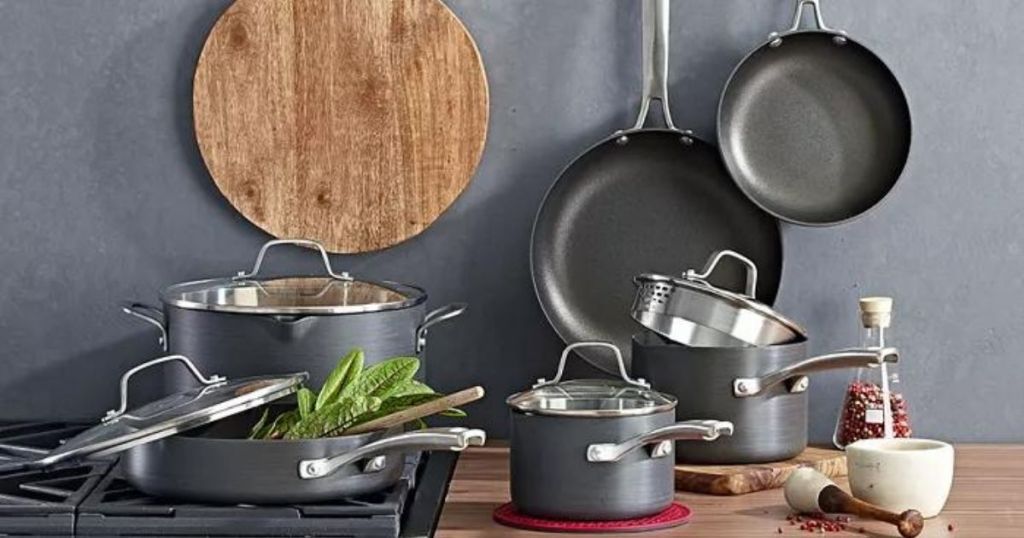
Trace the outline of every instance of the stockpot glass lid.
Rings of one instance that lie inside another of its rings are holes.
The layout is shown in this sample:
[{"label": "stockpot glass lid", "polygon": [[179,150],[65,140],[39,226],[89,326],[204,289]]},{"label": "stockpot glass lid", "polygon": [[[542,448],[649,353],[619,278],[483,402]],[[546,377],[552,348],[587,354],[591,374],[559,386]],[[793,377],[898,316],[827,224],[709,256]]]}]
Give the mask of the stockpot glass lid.
[{"label": "stockpot glass lid", "polygon": [[[101,457],[120,452],[141,444],[157,440],[225,418],[296,392],[307,377],[306,373],[253,377],[231,380],[216,375],[205,377],[186,356],[170,355],[146,362],[126,372],[120,380],[120,408],[109,411],[101,423],[72,438],[39,460],[38,464],[49,465],[65,460],[89,457]],[[184,364],[199,382],[199,386],[146,404],[134,409],[128,409],[128,390],[131,377],[144,369],[170,361],[178,361]]]},{"label": "stockpot glass lid", "polygon": [[[163,303],[187,309],[257,314],[344,314],[405,308],[424,302],[427,296],[421,288],[393,282],[355,279],[346,272],[336,273],[333,269],[326,251],[318,242],[305,240],[275,240],[264,244],[257,256],[253,269],[230,278],[213,279],[177,284],[166,289],[162,295]],[[327,275],[271,278],[257,277],[266,253],[270,247],[283,244],[302,245],[319,250]]]},{"label": "stockpot glass lid", "polygon": [[[506,400],[507,404],[517,411],[526,413],[557,416],[596,417],[612,417],[645,415],[673,409],[677,399],[652,389],[643,379],[631,379],[626,373],[620,350],[612,344],[604,342],[579,342],[568,346],[564,349],[554,380],[541,379],[529,390],[512,395]],[[593,379],[581,379],[562,381],[566,361],[571,351],[580,347],[606,347],[613,351],[618,361],[621,380]]]}]

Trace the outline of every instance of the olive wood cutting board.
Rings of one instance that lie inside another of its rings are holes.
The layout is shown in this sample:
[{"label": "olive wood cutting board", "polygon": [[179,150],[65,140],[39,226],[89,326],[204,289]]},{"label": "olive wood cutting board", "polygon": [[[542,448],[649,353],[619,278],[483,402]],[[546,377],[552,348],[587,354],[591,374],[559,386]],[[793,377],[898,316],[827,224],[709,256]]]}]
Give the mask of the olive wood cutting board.
[{"label": "olive wood cutting board", "polygon": [[235,0],[219,18],[207,38],[196,68],[193,84],[193,117],[197,142],[204,161],[219,190],[244,217],[273,236],[316,240],[335,253],[365,252],[388,247],[421,233],[451,205],[471,180],[484,148],[488,118],[488,87],[479,51],[465,27],[440,0]]},{"label": "olive wood cutting board", "polygon": [[847,472],[847,464],[844,452],[832,449],[808,447],[804,452],[792,459],[774,463],[738,465],[690,465],[676,464],[675,469],[675,485],[677,490],[718,495],[740,495],[753,492],[782,487],[788,477],[796,468],[805,466],[813,468],[830,478],[845,476]]}]

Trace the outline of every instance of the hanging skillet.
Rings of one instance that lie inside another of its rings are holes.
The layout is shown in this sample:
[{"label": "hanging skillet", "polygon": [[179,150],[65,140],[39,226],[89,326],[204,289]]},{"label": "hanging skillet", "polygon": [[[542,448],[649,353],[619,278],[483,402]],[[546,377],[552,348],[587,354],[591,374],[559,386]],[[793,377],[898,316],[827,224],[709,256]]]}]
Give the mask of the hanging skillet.
[{"label": "hanging skillet", "polygon": [[[807,226],[828,226],[851,220],[878,204],[892,189],[907,162],[911,137],[911,121],[906,97],[892,72],[874,53],[842,32],[825,26],[818,0],[798,0],[792,26],[786,32],[774,33],[738,65],[727,82],[720,101],[718,115],[718,138],[724,162],[737,185],[760,207],[783,220]],[[804,7],[813,9],[817,29],[800,30]]]},{"label": "hanging skillet", "polygon": [[[580,156],[566,168],[548,192],[537,214],[532,235],[531,263],[534,286],[546,318],[565,342],[598,340],[611,341],[621,349],[630,349],[630,336],[636,331],[628,313],[633,297],[631,281],[637,273],[701,264],[711,252],[728,247],[746,253],[762,270],[758,299],[769,304],[775,299],[782,268],[782,245],[777,221],[749,202],[730,180],[715,148],[688,131],[676,128],[671,117],[667,91],[669,2],[665,0],[643,1],[643,93],[638,119],[633,128],[613,134]],[[746,276],[736,267],[728,267],[716,274],[716,284],[731,289],[741,288]],[[579,351],[588,361],[606,371],[616,372],[612,356],[603,350],[590,348]],[[644,128],[652,99],[661,101],[666,128]]]}]

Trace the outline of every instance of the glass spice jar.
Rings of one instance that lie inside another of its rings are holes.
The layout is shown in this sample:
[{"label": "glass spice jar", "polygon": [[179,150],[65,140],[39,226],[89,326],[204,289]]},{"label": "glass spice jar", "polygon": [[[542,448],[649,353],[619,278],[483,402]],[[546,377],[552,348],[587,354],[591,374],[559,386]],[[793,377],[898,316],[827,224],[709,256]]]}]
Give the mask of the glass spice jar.
[{"label": "glass spice jar", "polygon": [[[883,363],[877,367],[859,368],[855,371],[844,395],[843,403],[838,415],[833,440],[835,447],[842,448],[858,440],[872,438],[904,438],[912,436],[907,403],[901,391],[901,384],[896,364]],[[863,327],[862,347],[878,349],[886,346],[885,332],[891,325],[893,299],[888,297],[866,297],[859,300],[861,322]]]}]

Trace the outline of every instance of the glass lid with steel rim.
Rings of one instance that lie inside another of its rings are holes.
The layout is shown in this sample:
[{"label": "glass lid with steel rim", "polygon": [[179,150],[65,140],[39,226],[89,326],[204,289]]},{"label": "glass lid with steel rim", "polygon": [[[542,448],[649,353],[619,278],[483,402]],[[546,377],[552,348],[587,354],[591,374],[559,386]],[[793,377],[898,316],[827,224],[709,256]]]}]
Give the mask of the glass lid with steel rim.
[{"label": "glass lid with steel rim", "polygon": [[[722,250],[712,254],[702,271],[688,270],[680,277],[655,274],[642,274],[633,279],[638,289],[630,312],[633,319],[645,327],[675,342],[698,347],[719,346],[761,346],[787,343],[806,338],[806,332],[801,326],[756,299],[757,266],[748,258],[731,250]],[[745,267],[748,274],[744,292],[736,292],[716,287],[707,281],[721,260],[727,257],[740,261]]]},{"label": "glass lid with steel rim", "polygon": [[[64,444],[30,464],[34,466],[45,466],[72,459],[107,456],[141,444],[157,440],[228,417],[296,392],[307,377],[307,373],[301,373],[228,380],[219,376],[205,377],[187,357],[180,355],[170,355],[146,362],[127,371],[120,379],[120,408],[109,411],[101,423],[70,439]],[[131,377],[142,370],[170,361],[178,361],[184,364],[201,384],[195,388],[160,399],[134,409],[128,410],[128,390]]]},{"label": "glass lid with steel rim", "polygon": [[[541,379],[529,390],[511,395],[505,402],[516,411],[533,414],[582,417],[613,417],[645,415],[673,409],[676,405],[676,398],[653,390],[643,379],[631,379],[626,372],[620,350],[615,345],[605,342],[579,342],[567,346],[562,354],[555,378],[549,381]],[[621,380],[593,379],[581,379],[562,381],[566,361],[571,351],[581,347],[604,347],[612,350],[617,358]]]},{"label": "glass lid with steel rim", "polygon": [[[399,309],[420,304],[426,300],[426,293],[419,287],[394,282],[362,280],[356,279],[346,272],[337,273],[333,270],[327,252],[320,243],[308,240],[273,240],[264,244],[258,254],[252,271],[240,272],[235,277],[213,279],[182,283],[168,287],[161,296],[164,303],[186,309],[258,314],[344,314]],[[300,276],[265,278],[257,277],[267,250],[271,247],[283,244],[306,246],[319,250],[326,272],[325,276]]]}]

